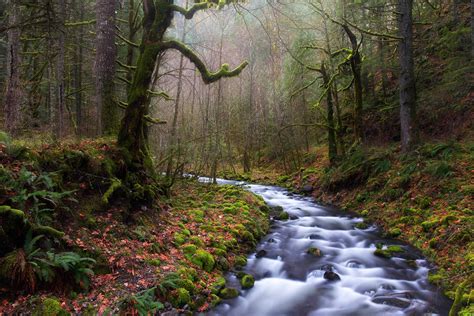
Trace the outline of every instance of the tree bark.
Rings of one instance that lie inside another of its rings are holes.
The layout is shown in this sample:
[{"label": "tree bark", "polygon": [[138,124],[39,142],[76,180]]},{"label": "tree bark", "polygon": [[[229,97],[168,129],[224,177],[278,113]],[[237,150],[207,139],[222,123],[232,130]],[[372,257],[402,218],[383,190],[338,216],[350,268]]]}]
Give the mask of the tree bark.
[{"label": "tree bark", "polygon": [[[83,96],[82,89],[82,74],[83,52],[83,46],[84,33],[82,25],[77,32],[79,33],[76,35],[77,41],[77,47],[74,52],[73,59],[74,66],[73,67],[73,74],[74,78],[73,82],[73,86],[75,93],[75,101],[76,123],[77,129],[76,133],[78,137],[82,135],[83,120],[82,97]],[[73,1],[73,7],[79,11],[79,18],[81,22],[84,18],[84,6],[83,1]]]},{"label": "tree bark", "polygon": [[116,0],[96,0],[96,51],[95,62],[96,84],[96,92],[97,126],[99,135],[109,135],[113,134],[117,131],[118,121],[118,108],[114,100],[114,86],[115,66],[117,55],[117,48],[115,44],[115,18]]},{"label": "tree bark", "polygon": [[470,21],[471,27],[471,59],[474,59],[474,0],[471,0],[471,17]]},{"label": "tree bark", "polygon": [[398,20],[399,24],[400,37],[402,38],[399,43],[400,80],[400,111],[401,133],[401,144],[403,152],[408,152],[414,148],[418,141],[418,133],[416,123],[416,88],[414,70],[413,43],[413,23],[412,18],[413,0],[399,0],[398,4],[399,18]]},{"label": "tree bark", "polygon": [[348,36],[351,43],[352,48],[352,52],[350,60],[350,64],[354,79],[355,106],[354,109],[354,132],[356,141],[361,142],[363,141],[363,116],[363,96],[362,73],[361,75],[362,67],[362,59],[360,54],[356,36],[350,29],[347,25],[342,25],[343,28]]},{"label": "tree bark", "polygon": [[58,54],[56,60],[56,90],[55,94],[56,98],[56,107],[53,118],[54,120],[54,136],[56,140],[60,140],[64,135],[64,120],[65,98],[65,89],[66,85],[65,78],[65,34],[64,25],[66,18],[66,5],[65,0],[59,0],[59,18],[61,27],[58,31],[58,37],[57,41],[58,47]]},{"label": "tree bark", "polygon": [[[21,29],[18,27],[11,27],[7,33],[7,53],[6,64],[7,68],[6,77],[6,92],[4,104],[5,116],[5,125],[6,129],[11,135],[15,135],[18,133],[20,121],[22,93],[22,89],[20,79],[20,66],[21,62],[20,51],[20,43]],[[6,5],[10,8],[8,15],[8,24],[11,26],[18,24],[20,20],[20,12],[18,0],[9,0]]]}]

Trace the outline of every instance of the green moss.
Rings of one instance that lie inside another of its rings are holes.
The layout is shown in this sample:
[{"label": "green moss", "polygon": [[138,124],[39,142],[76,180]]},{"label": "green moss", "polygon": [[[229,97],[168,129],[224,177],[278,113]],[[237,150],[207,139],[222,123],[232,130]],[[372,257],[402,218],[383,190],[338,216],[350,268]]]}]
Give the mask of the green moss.
[{"label": "green moss", "polygon": [[179,288],[172,292],[170,299],[171,304],[175,307],[182,307],[187,304],[191,302],[191,296],[188,290],[184,288]]},{"label": "green moss", "polygon": [[362,210],[360,213],[361,216],[365,217],[369,215],[369,211],[367,210]]},{"label": "green moss", "polygon": [[364,222],[360,222],[358,223],[354,226],[354,227],[358,229],[364,230],[368,228],[370,226],[366,223]]},{"label": "green moss", "polygon": [[386,248],[383,247],[383,245],[377,245],[377,249],[374,251],[374,255],[385,258],[391,258],[395,253],[399,253],[404,252],[403,248],[397,245],[393,245],[389,246]]},{"label": "green moss", "polygon": [[440,269],[437,273],[430,273],[428,276],[428,281],[433,284],[439,286],[441,285],[446,278],[444,271],[444,270]]},{"label": "green moss", "polygon": [[219,296],[223,299],[231,299],[235,298],[239,296],[239,293],[237,289],[233,288],[224,288],[219,292]]},{"label": "green moss", "polygon": [[280,212],[278,216],[275,217],[275,219],[283,221],[289,220],[289,216],[288,212],[283,211],[281,212]]},{"label": "green moss", "polygon": [[214,248],[214,254],[217,256],[224,257],[228,254],[227,253],[226,251],[222,249],[216,248],[215,250]]},{"label": "green moss", "polygon": [[247,258],[243,256],[236,256],[235,259],[234,263],[235,267],[239,268],[244,267],[247,263]]},{"label": "green moss", "polygon": [[71,315],[61,307],[61,303],[55,298],[45,298],[41,303],[35,310],[33,313],[34,316],[60,316]]},{"label": "green moss", "polygon": [[196,245],[192,244],[185,244],[181,246],[181,248],[184,254],[188,254],[192,255],[195,254],[198,248]]},{"label": "green moss", "polygon": [[248,289],[253,287],[255,282],[255,280],[253,276],[249,274],[246,274],[241,278],[240,283],[243,289]]},{"label": "green moss", "polygon": [[151,260],[146,260],[146,263],[153,266],[157,267],[161,265],[161,261],[158,259],[149,259]]},{"label": "green moss", "polygon": [[214,294],[218,294],[222,288],[223,289],[225,287],[226,281],[224,277],[219,277],[211,286],[211,292]]},{"label": "green moss", "polygon": [[187,239],[186,236],[178,232],[177,231],[174,235],[174,244],[178,246],[183,244],[185,243]]},{"label": "green moss", "polygon": [[270,208],[266,205],[261,205],[259,208],[260,211],[266,214],[268,214],[270,212]]},{"label": "green moss", "polygon": [[311,255],[318,257],[321,257],[322,255],[322,254],[319,248],[314,247],[310,247],[306,252]]},{"label": "green moss", "polygon": [[211,307],[214,307],[218,305],[222,300],[219,296],[213,293],[212,295],[211,293],[211,304],[210,302]]},{"label": "green moss", "polygon": [[437,220],[433,220],[431,221],[425,221],[421,223],[421,226],[424,231],[427,232],[431,230],[435,227],[439,225],[439,221]]},{"label": "green moss", "polygon": [[385,233],[385,237],[390,238],[395,238],[399,237],[402,233],[401,229],[399,228],[392,228],[387,232]]},{"label": "green moss", "polygon": [[190,258],[191,262],[208,272],[212,271],[215,265],[215,260],[213,256],[208,252],[202,249],[198,249],[195,254]]}]

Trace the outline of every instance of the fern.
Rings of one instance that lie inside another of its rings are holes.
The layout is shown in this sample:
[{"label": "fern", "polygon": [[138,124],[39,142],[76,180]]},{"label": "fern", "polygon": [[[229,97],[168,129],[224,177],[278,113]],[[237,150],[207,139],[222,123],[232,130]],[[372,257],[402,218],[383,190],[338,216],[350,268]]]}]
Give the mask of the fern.
[{"label": "fern", "polygon": [[158,310],[162,309],[165,306],[161,302],[157,301],[155,293],[156,291],[156,287],[152,287],[152,288],[145,290],[134,295],[128,299],[128,304],[132,305],[133,308],[137,311],[140,316],[151,315],[155,313]]}]

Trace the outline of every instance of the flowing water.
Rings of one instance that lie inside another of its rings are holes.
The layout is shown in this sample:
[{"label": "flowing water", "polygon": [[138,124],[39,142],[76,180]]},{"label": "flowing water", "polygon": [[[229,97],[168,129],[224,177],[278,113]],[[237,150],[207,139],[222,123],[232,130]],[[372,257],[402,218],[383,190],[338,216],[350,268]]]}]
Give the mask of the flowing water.
[{"label": "flowing water", "polygon": [[[241,290],[236,276],[231,272],[227,277],[228,286],[239,288],[241,294],[238,298],[225,301],[208,314],[211,315],[262,316],[305,315],[320,316],[341,315],[447,315],[451,303],[439,290],[428,283],[427,277],[430,266],[417,250],[405,244],[392,240],[381,239],[375,226],[362,230],[354,227],[361,219],[328,207],[318,205],[311,198],[293,194],[279,187],[251,184],[244,187],[263,198],[269,206],[280,206],[292,216],[289,221],[274,221],[270,231],[257,247],[257,251],[265,250],[266,254],[258,259],[255,253],[248,257],[248,264],[243,270],[256,278],[255,286],[248,290]],[[390,259],[374,256],[375,245],[381,242],[387,245],[401,245],[406,252],[402,255],[396,255]],[[324,278],[325,271],[332,271],[340,276],[340,281],[330,281]],[[323,256],[317,257],[306,253],[309,247],[318,247]],[[219,184],[244,184],[235,181],[219,180]]]}]

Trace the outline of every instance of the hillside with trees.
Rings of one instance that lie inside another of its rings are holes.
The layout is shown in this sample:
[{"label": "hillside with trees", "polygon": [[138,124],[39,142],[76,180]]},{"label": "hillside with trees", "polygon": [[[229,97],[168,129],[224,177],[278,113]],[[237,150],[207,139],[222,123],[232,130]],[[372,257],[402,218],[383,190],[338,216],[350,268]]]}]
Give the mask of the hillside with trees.
[{"label": "hillside with trees", "polygon": [[[473,314],[474,261],[474,0],[366,0],[228,1],[206,0],[197,2],[165,0],[0,0],[0,240],[0,313],[47,315],[86,314],[190,314],[195,313],[272,315],[263,290],[268,281],[310,283],[315,268],[337,291],[353,291],[366,305],[329,309],[321,302],[307,298],[298,309],[280,306],[282,315],[337,315],[368,307],[366,313],[469,315]],[[352,258],[340,259],[345,248],[358,249],[357,262],[369,274],[378,269],[396,285],[378,284],[363,291],[351,283]],[[303,200],[330,211],[340,224],[328,223],[316,213],[306,214],[295,206]],[[296,246],[275,250],[280,235],[305,239],[304,251]],[[323,228],[323,233],[297,237],[307,229],[305,218],[311,216],[315,221],[311,229]],[[346,234],[352,238],[365,238],[363,246],[341,237],[331,241],[333,233]],[[285,273],[270,272],[278,265],[267,260],[281,261]],[[432,307],[424,296],[431,291],[437,294]],[[311,271],[303,277],[291,271],[301,269]],[[417,289],[403,287],[415,280]]]}]

